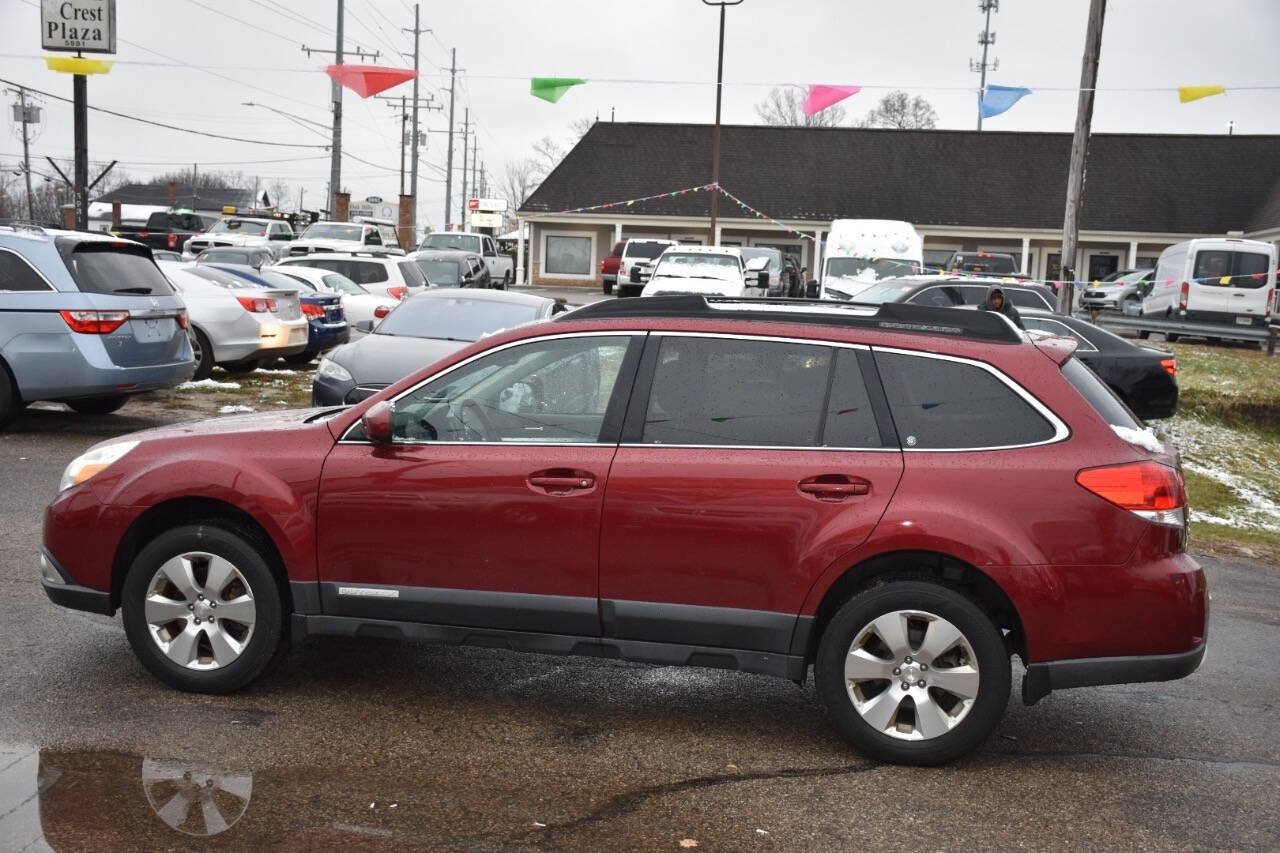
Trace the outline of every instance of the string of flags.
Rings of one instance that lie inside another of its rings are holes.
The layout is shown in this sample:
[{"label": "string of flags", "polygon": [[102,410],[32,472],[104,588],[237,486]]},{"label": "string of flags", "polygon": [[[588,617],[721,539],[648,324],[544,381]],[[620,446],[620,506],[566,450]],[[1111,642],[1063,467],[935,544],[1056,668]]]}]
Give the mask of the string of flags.
[{"label": "string of flags", "polygon": [[656,199],[666,198],[711,190],[717,186],[714,182],[702,185],[694,186],[668,192],[618,201],[556,211],[550,215],[558,215],[587,212],[622,207],[630,207],[638,203]]}]

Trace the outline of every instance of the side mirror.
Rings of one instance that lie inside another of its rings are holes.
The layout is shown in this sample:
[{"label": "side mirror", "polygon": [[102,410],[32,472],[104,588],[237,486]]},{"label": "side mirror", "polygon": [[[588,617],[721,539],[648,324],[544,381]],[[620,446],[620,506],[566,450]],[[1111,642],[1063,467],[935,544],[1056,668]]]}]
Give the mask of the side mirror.
[{"label": "side mirror", "polygon": [[805,297],[809,299],[817,299],[819,296],[819,284],[817,280],[810,280],[806,285]]},{"label": "side mirror", "polygon": [[762,288],[768,288],[770,279],[770,274],[766,271],[762,271],[758,273],[757,280],[758,286]]},{"label": "side mirror", "polygon": [[375,444],[389,444],[392,440],[394,408],[394,403],[389,401],[381,401],[370,407],[363,415],[361,421],[368,439]]}]

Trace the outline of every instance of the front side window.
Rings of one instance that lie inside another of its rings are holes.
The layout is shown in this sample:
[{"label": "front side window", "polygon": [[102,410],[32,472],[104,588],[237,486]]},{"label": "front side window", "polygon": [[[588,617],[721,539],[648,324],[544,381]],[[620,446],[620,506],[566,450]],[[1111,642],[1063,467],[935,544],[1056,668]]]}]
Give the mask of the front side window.
[{"label": "front side window", "polygon": [[591,241],[590,237],[548,236],[546,240],[546,257],[543,271],[548,274],[590,275],[592,271],[591,252]]},{"label": "front side window", "polygon": [[643,444],[694,445],[741,445],[800,447],[817,446],[832,357],[831,347],[770,341],[671,336],[662,339],[643,428]]},{"label": "front side window", "polygon": [[915,450],[996,448],[1033,444],[1051,440],[1057,434],[1054,426],[1011,387],[979,365],[933,357],[877,351],[875,357],[902,447]]},{"label": "front side window", "polygon": [[397,400],[393,423],[393,438],[402,441],[458,442],[597,443],[630,340],[627,336],[591,336],[520,344],[483,357],[430,382]]},{"label": "front side window", "polygon": [[0,291],[17,292],[48,291],[52,289],[28,263],[20,256],[13,252],[6,250],[0,250]]}]

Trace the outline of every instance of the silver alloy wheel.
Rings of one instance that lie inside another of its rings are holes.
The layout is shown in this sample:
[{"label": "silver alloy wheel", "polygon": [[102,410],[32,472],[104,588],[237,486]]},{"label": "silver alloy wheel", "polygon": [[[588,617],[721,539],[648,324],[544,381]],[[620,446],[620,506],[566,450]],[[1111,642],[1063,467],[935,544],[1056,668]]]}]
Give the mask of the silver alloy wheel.
[{"label": "silver alloy wheel", "polygon": [[861,629],[851,645],[844,666],[846,689],[856,711],[875,731],[901,740],[925,740],[942,736],[960,724],[972,709],[980,688],[977,658],[967,637],[951,622],[935,614],[916,610],[901,610],[883,614]]},{"label": "silver alloy wheel", "polygon": [[144,606],[144,615],[150,636],[169,660],[187,669],[212,670],[227,666],[237,660],[250,641],[256,618],[256,605],[251,588],[242,573],[227,559],[207,552],[187,552],[169,559],[156,571],[148,585]]},{"label": "silver alloy wheel", "polygon": [[147,757],[143,759],[141,775],[145,795],[154,812],[172,829],[193,836],[212,836],[228,830],[245,814],[252,795],[252,774],[210,770],[173,761],[165,761]]}]

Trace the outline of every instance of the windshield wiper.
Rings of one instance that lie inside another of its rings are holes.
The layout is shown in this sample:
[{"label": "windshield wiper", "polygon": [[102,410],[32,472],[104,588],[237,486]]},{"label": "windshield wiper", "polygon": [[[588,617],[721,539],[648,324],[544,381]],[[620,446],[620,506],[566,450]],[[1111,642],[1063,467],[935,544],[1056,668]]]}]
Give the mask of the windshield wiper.
[{"label": "windshield wiper", "polygon": [[145,295],[153,293],[150,287],[126,287],[124,288],[117,288],[112,290],[112,293],[141,294]]}]

